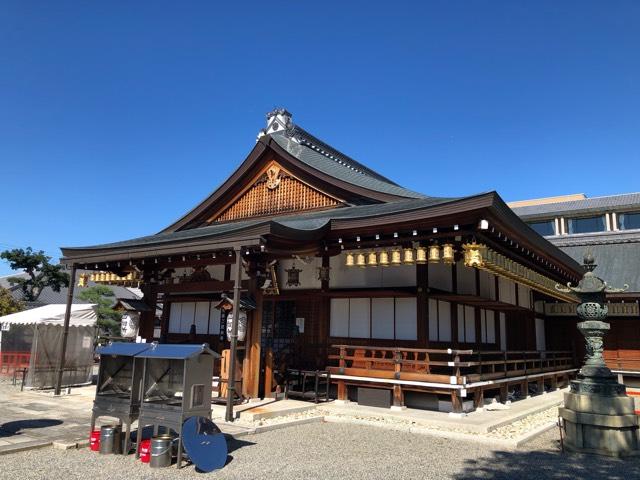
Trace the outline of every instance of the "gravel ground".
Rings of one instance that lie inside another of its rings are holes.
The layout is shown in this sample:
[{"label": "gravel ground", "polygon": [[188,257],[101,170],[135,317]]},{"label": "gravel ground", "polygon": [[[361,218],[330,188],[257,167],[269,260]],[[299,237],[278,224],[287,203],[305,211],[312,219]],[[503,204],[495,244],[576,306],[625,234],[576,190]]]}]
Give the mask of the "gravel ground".
[{"label": "gravel ground", "polygon": [[557,431],[553,430],[542,435],[520,450],[493,449],[490,443],[466,442],[364,426],[314,423],[253,435],[230,441],[230,459],[223,470],[209,474],[199,474],[191,465],[178,471],[174,468],[153,470],[131,457],[101,456],[87,449],[62,451],[51,448],[0,456],[0,478],[16,480],[47,479],[82,480],[147,479],[181,479],[202,477],[232,479],[333,479],[337,478],[360,479],[536,479],[621,479],[640,478],[640,460],[620,460],[558,453]]}]

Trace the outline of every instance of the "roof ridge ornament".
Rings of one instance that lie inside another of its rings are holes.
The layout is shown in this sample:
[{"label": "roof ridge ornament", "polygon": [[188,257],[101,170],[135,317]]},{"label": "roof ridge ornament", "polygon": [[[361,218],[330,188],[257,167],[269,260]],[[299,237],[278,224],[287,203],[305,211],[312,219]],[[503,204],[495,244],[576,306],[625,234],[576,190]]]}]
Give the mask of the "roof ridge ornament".
[{"label": "roof ridge ornament", "polygon": [[609,286],[606,282],[595,275],[594,271],[597,266],[594,257],[589,248],[585,253],[583,260],[583,266],[585,273],[582,278],[576,286],[572,286],[571,282],[566,283],[566,287],[559,284],[555,286],[556,290],[566,293],[576,293],[580,296],[595,297],[600,303],[604,303],[604,293],[624,292],[630,287],[627,283],[621,288],[616,288]]},{"label": "roof ridge ornament", "polygon": [[276,108],[266,114],[267,125],[265,129],[261,129],[258,134],[258,140],[263,136],[275,133],[289,133],[293,131],[294,125],[292,121],[292,114],[283,108]]}]

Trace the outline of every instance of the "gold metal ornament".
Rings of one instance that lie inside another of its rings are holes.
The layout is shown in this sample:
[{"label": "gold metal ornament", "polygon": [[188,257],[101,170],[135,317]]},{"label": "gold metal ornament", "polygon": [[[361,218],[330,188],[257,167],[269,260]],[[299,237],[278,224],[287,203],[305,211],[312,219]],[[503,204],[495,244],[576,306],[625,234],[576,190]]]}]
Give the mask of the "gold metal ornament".
[{"label": "gold metal ornament", "polygon": [[486,249],[485,245],[481,245],[474,242],[466,244],[462,246],[464,253],[464,265],[467,267],[474,267],[481,268],[484,264],[484,260],[483,255]]},{"label": "gold metal ornament", "polygon": [[444,263],[447,264],[451,264],[455,263],[455,252],[454,248],[452,244],[446,244],[444,245],[443,246],[443,253],[442,258]]},{"label": "gold metal ornament", "polygon": [[346,254],[346,258],[345,265],[348,267],[353,267],[355,264],[354,254],[352,253],[348,253]]},{"label": "gold metal ornament", "polygon": [[427,250],[425,247],[419,246],[416,249],[416,263],[421,265],[427,263]]},{"label": "gold metal ornament", "polygon": [[77,287],[82,288],[87,286],[88,279],[89,275],[87,274],[81,274],[78,279]]},{"label": "gold metal ornament", "polygon": [[414,262],[414,250],[411,248],[405,248],[404,251],[403,259],[403,263],[406,265],[412,265]]},{"label": "gold metal ornament", "polygon": [[398,266],[402,264],[401,251],[399,248],[393,248],[391,252],[391,265],[396,266]]},{"label": "gold metal ornament", "polygon": [[356,266],[363,268],[366,267],[366,261],[364,253],[359,252],[359,253],[356,254]]},{"label": "gold metal ornament", "polygon": [[371,251],[367,256],[367,265],[371,267],[377,267],[378,265],[378,261],[377,254],[375,251]]},{"label": "gold metal ornament", "polygon": [[431,263],[439,263],[440,261],[440,247],[436,244],[429,246],[428,257],[428,262]]},{"label": "gold metal ornament", "polygon": [[379,265],[383,267],[388,267],[390,263],[389,262],[389,254],[387,250],[382,250],[379,254]]}]

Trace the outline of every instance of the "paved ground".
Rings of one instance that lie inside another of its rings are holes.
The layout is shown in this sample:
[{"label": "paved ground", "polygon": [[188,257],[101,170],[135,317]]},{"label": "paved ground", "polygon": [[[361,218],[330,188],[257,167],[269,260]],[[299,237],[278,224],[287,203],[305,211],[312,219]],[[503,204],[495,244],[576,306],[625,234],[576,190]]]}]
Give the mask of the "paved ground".
[{"label": "paved ground", "polygon": [[[471,443],[362,426],[316,423],[253,435],[230,441],[230,454],[227,466],[223,470],[206,475],[211,478],[232,479],[333,479],[337,478],[362,479],[536,479],[627,479],[640,477],[640,459],[622,460],[559,453],[556,431],[551,431],[538,438],[525,449],[514,450],[496,449],[489,444]],[[110,480],[124,478],[131,480],[142,479],[181,479],[203,477],[191,465],[178,471],[174,468],[153,470],[131,457],[102,456],[87,449],[63,451],[48,448],[1,456],[0,479],[75,479]]]},{"label": "paved ground", "polygon": [[[92,403],[95,393],[95,386],[90,386],[72,389],[72,394],[55,397],[50,392],[36,391],[20,391],[19,387],[14,387],[5,380],[0,383],[0,455],[19,449],[46,446],[54,442],[69,444],[77,442],[86,442],[89,435]],[[250,430],[236,425],[222,425],[224,432],[233,434]],[[104,417],[99,420],[98,424],[114,423],[112,419]],[[0,479],[2,474],[0,469]]]}]

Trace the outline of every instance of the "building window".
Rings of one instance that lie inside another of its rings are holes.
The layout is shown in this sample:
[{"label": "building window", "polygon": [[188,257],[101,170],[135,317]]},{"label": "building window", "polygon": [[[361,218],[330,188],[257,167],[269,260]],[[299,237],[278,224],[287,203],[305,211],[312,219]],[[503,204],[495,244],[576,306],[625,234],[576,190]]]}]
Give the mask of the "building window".
[{"label": "building window", "polygon": [[495,316],[494,311],[481,309],[480,311],[481,317],[481,342],[487,344],[492,344],[496,343],[496,339]]},{"label": "building window", "polygon": [[600,232],[606,231],[606,225],[605,216],[596,216],[594,217],[588,217],[568,219],[568,234],[574,234]]},{"label": "building window", "polygon": [[618,220],[619,226],[617,227],[621,230],[625,230],[640,229],[640,212],[633,213],[622,213],[618,215]]},{"label": "building window", "polygon": [[330,336],[334,337],[403,340],[417,340],[417,302],[415,297],[399,298],[331,298],[330,313]]},{"label": "building window", "polygon": [[539,234],[543,236],[551,236],[556,235],[555,228],[555,220],[546,220],[544,221],[533,222],[527,223],[531,228]]},{"label": "building window", "polygon": [[450,342],[452,338],[451,319],[451,303],[441,300],[429,299],[428,307],[429,309],[429,341]]},{"label": "building window", "polygon": [[476,342],[475,307],[471,306],[458,304],[458,341],[462,343],[472,343]]}]

